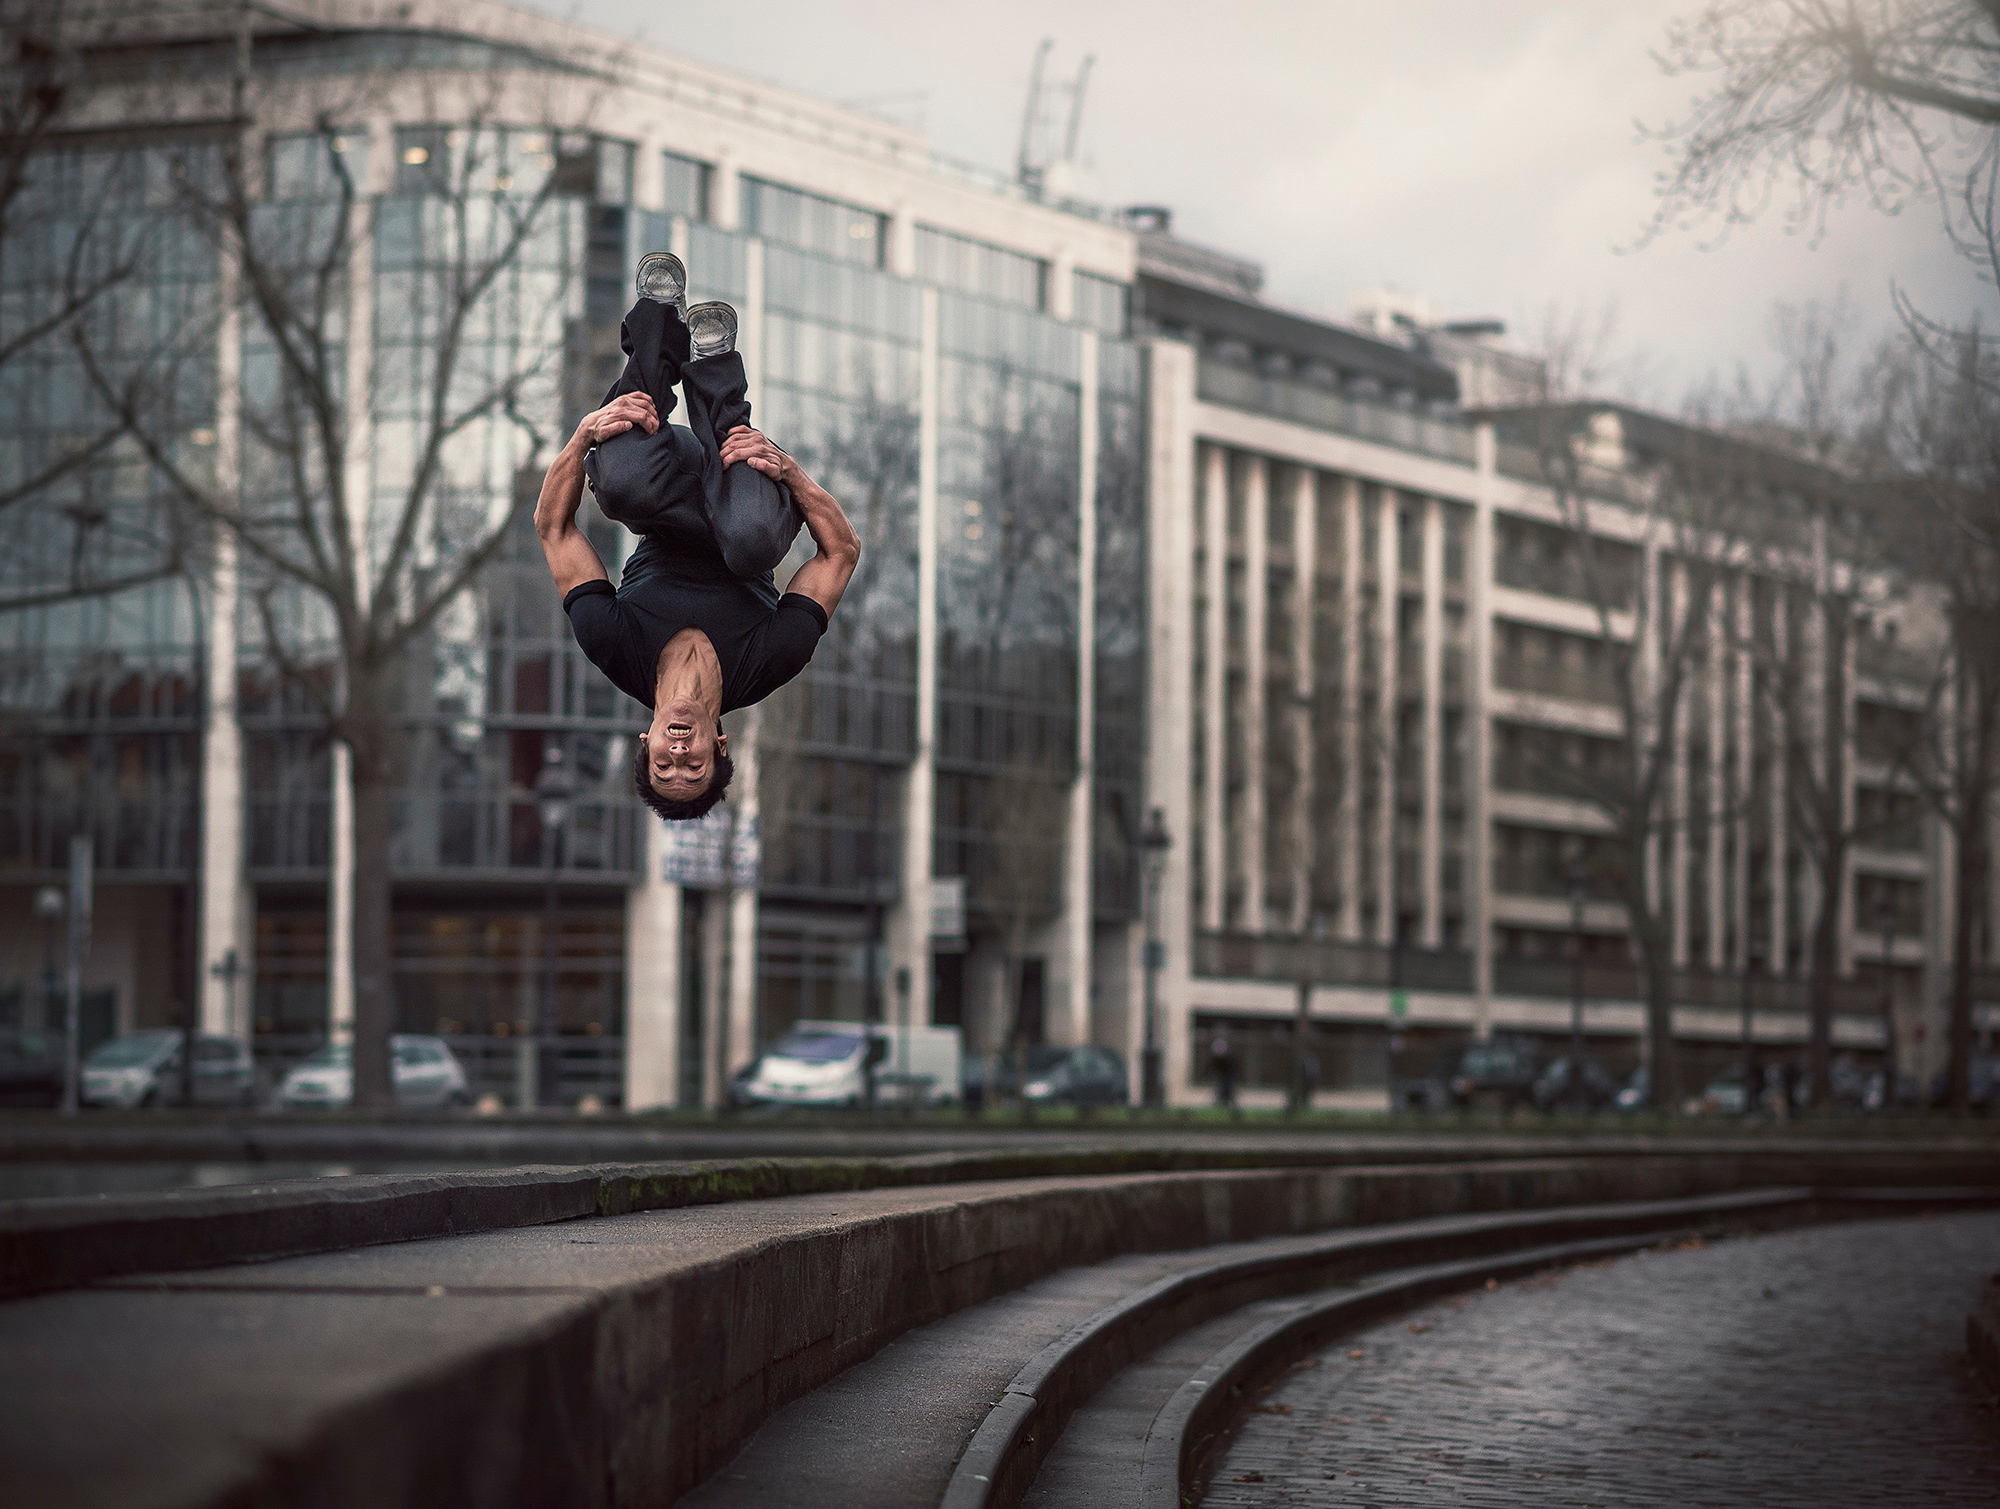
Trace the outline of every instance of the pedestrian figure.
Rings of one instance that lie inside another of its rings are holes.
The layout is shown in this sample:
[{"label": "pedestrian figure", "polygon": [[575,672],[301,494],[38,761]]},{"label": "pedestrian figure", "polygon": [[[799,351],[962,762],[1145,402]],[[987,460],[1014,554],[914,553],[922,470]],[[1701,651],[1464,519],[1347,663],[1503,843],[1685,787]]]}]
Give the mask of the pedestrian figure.
[{"label": "pedestrian figure", "polygon": [[1209,1052],[1215,1082],[1218,1107],[1235,1108],[1235,1096],[1237,1067],[1232,1047],[1226,1030],[1218,1028],[1211,1042]]}]

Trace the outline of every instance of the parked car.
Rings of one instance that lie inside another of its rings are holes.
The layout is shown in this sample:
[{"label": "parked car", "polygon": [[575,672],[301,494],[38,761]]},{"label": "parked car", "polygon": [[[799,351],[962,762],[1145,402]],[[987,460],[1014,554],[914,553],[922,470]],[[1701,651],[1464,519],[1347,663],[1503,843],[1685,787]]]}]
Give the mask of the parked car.
[{"label": "parked car", "polygon": [[1508,1110],[1529,1103],[1539,1070],[1533,1047],[1523,1039],[1498,1035],[1485,1042],[1474,1042],[1463,1049],[1456,1067],[1446,1078],[1446,1090],[1456,1108],[1490,1107]]},{"label": "parked car", "polygon": [[[182,1033],[172,1028],[124,1034],[97,1045],[82,1064],[79,1098],[86,1105],[122,1109],[159,1104],[185,1104],[191,1086],[182,1068]],[[235,1038],[205,1034],[196,1036],[191,1090],[193,1105],[248,1108],[255,1099],[255,1067],[248,1045]]]},{"label": "parked car", "polygon": [[[470,1102],[469,1082],[463,1068],[443,1037],[399,1033],[391,1038],[392,1080],[397,1105],[407,1109],[429,1109],[464,1106]],[[327,1043],[285,1075],[276,1097],[281,1109],[324,1109],[348,1106],[352,1100],[352,1047],[346,1043]]]},{"label": "parked car", "polygon": [[61,1035],[33,1029],[0,1028],[0,1104],[11,1106],[33,1106],[52,1107],[60,1104],[64,1085],[63,1039]]},{"label": "parked car", "polygon": [[1536,1106],[1545,1111],[1599,1111],[1614,1104],[1620,1088],[1601,1064],[1586,1056],[1581,1060],[1581,1070],[1573,1078],[1571,1057],[1564,1054],[1551,1061],[1531,1085],[1530,1095]]},{"label": "parked car", "polygon": [[860,1022],[803,1020],[759,1057],[756,1073],[743,1084],[747,1097],[768,1104],[812,1106],[858,1106],[867,1102],[871,1075],[877,1105],[943,1105],[955,1102],[961,1087],[961,1039],[957,1027],[870,1027]]},{"label": "parked car", "polygon": [[1125,1065],[1116,1053],[1102,1047],[1080,1046],[1068,1048],[1037,1048],[1029,1050],[1028,1076],[1020,1086],[1021,1099],[1036,1105],[1067,1104],[1077,1106],[1124,1105],[1128,1102],[1129,1086]]},{"label": "parked car", "polygon": [[1642,1064],[1634,1069],[1624,1085],[1618,1089],[1613,1103],[1619,1112],[1629,1114],[1647,1110],[1650,1093],[1650,1075],[1648,1067]]}]

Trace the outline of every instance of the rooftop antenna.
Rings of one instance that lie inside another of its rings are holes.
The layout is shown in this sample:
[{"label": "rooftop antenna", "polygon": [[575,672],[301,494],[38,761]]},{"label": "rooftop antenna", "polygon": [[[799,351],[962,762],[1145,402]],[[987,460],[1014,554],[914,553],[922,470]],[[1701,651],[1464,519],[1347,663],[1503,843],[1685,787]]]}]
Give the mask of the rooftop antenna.
[{"label": "rooftop antenna", "polygon": [[1053,38],[1044,38],[1038,46],[1032,68],[1017,157],[1017,179],[1024,185],[1032,185],[1039,171],[1031,161],[1033,138],[1039,116],[1045,63],[1053,47]]}]

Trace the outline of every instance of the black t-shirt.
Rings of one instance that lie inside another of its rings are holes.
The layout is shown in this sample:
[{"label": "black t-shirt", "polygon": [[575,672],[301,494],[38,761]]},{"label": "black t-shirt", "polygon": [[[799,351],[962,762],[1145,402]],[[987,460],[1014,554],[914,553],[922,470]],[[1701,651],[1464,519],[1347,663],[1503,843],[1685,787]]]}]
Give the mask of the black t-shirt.
[{"label": "black t-shirt", "polygon": [[606,580],[587,581],[570,590],[563,603],[576,639],[588,658],[619,688],[650,709],[653,705],[659,653],[675,634],[691,626],[706,633],[719,660],[723,679],[722,712],[754,704],[796,676],[809,662],[829,620],[819,603],[798,593],[778,594],[769,571],[750,581],[730,574],[719,558],[675,549],[657,535],[643,538],[626,563],[616,592]]}]

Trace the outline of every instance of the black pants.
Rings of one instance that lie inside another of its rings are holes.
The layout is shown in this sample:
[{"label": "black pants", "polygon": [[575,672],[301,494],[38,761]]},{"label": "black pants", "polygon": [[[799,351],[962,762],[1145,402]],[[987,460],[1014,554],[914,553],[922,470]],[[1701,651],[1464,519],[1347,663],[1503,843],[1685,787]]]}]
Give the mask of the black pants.
[{"label": "black pants", "polygon": [[[620,329],[627,365],[603,401],[639,391],[652,397],[661,423],[655,435],[635,428],[599,444],[586,459],[586,473],[602,513],[640,535],[660,535],[683,550],[717,550],[733,575],[748,578],[766,574],[784,558],[804,521],[789,489],[742,461],[724,468],[719,457],[720,443],[734,427],[750,423],[746,374],[738,352],[691,360],[689,331],[673,306],[642,298],[628,313]],[[682,386],[688,409],[686,428],[668,423],[677,381]]]}]

